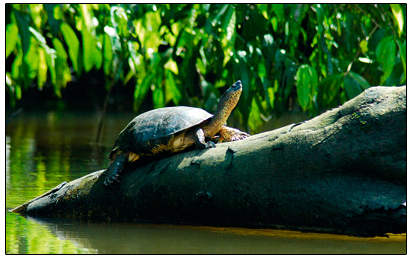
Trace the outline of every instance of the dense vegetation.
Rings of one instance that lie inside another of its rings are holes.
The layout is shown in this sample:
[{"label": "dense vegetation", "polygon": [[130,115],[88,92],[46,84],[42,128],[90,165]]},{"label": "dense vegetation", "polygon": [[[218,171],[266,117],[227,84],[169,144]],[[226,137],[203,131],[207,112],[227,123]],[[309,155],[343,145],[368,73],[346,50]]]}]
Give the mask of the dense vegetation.
[{"label": "dense vegetation", "polygon": [[169,105],[186,105],[203,107],[208,110],[213,111],[223,87],[241,78],[244,87],[243,94],[235,114],[251,132],[257,132],[265,119],[278,115],[296,104],[312,115],[342,103],[354,97],[371,85],[400,85],[406,83],[406,4],[151,4],[6,4],[6,80],[7,106],[16,108],[28,89],[35,87],[40,91],[46,88],[53,89],[54,95],[60,98],[68,87],[87,87],[89,85],[67,84],[75,78],[88,77],[92,72],[99,71],[97,91],[109,94],[114,87],[123,90],[132,89],[133,96],[129,98],[135,111],[150,108],[157,108]]}]

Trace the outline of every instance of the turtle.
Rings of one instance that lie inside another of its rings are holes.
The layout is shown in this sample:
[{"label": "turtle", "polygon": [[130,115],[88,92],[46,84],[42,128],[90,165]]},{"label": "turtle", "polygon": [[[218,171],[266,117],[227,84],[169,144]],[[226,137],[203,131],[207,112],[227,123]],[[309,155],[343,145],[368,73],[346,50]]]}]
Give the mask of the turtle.
[{"label": "turtle", "polygon": [[240,140],[250,136],[249,134],[225,125],[227,119],[239,100],[242,90],[242,85],[239,79],[227,90],[223,94],[219,99],[217,111],[213,115],[200,108],[181,106],[167,107],[150,110],[135,117],[120,133],[109,156],[110,163],[105,172],[107,174],[103,185],[110,186],[115,181],[119,181],[118,179],[121,172],[126,164],[134,162],[145,156],[155,156],[164,153],[170,154],[180,152],[193,145],[198,149],[203,149],[216,147],[215,143]]}]

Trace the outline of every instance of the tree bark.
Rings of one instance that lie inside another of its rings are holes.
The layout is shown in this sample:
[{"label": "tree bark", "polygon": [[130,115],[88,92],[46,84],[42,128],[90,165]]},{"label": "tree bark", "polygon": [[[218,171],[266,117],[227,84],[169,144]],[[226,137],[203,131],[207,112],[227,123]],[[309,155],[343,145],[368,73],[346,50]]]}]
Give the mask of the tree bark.
[{"label": "tree bark", "polygon": [[105,174],[100,177],[104,170],[100,170],[68,183],[63,183],[47,193],[16,208],[11,211],[30,216],[76,218],[74,219],[114,221],[124,220],[228,226],[274,228],[366,236],[372,236],[406,232],[406,87],[373,87],[341,106],[305,122],[254,135],[241,141],[218,144],[215,149],[195,150],[155,160],[145,160],[126,166],[119,183],[110,188],[103,186]]}]

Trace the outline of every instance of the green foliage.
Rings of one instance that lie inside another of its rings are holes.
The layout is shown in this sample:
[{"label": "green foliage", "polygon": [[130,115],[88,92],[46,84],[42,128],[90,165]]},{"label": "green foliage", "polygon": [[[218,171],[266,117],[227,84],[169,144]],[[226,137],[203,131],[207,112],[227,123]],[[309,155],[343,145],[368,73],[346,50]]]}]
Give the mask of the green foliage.
[{"label": "green foliage", "polygon": [[184,105],[201,106],[212,111],[216,104],[221,91],[220,87],[231,85],[235,81],[241,78],[244,88],[238,111],[234,114],[253,132],[257,132],[263,121],[262,116],[268,117],[274,113],[279,115],[297,102],[304,111],[314,115],[354,97],[371,85],[400,85],[406,82],[406,4],[176,4],[9,4],[10,12],[6,29],[6,58],[13,61],[10,70],[6,71],[7,90],[12,107],[22,96],[22,92],[34,83],[40,89],[47,83],[53,86],[56,96],[61,96],[61,91],[73,77],[86,76],[89,71],[102,69],[104,73],[105,91],[117,82],[134,87],[133,106],[136,112],[149,97],[154,108],[170,105]]}]

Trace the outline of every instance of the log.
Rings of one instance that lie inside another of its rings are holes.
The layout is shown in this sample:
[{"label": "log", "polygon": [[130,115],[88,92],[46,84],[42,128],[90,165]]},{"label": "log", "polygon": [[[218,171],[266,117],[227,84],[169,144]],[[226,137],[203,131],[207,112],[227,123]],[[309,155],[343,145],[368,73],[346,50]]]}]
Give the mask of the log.
[{"label": "log", "polygon": [[105,177],[104,170],[97,171],[70,182],[65,182],[46,193],[12,210],[25,216],[65,218],[98,221],[126,221],[161,223],[179,223],[203,225],[282,229],[366,236],[380,236],[389,233],[406,233],[406,86],[398,87],[373,87],[339,107],[328,111],[310,120],[255,135],[240,141],[217,144],[216,149],[194,150],[159,159],[143,160],[126,166],[120,181],[111,188],[102,185]]}]

